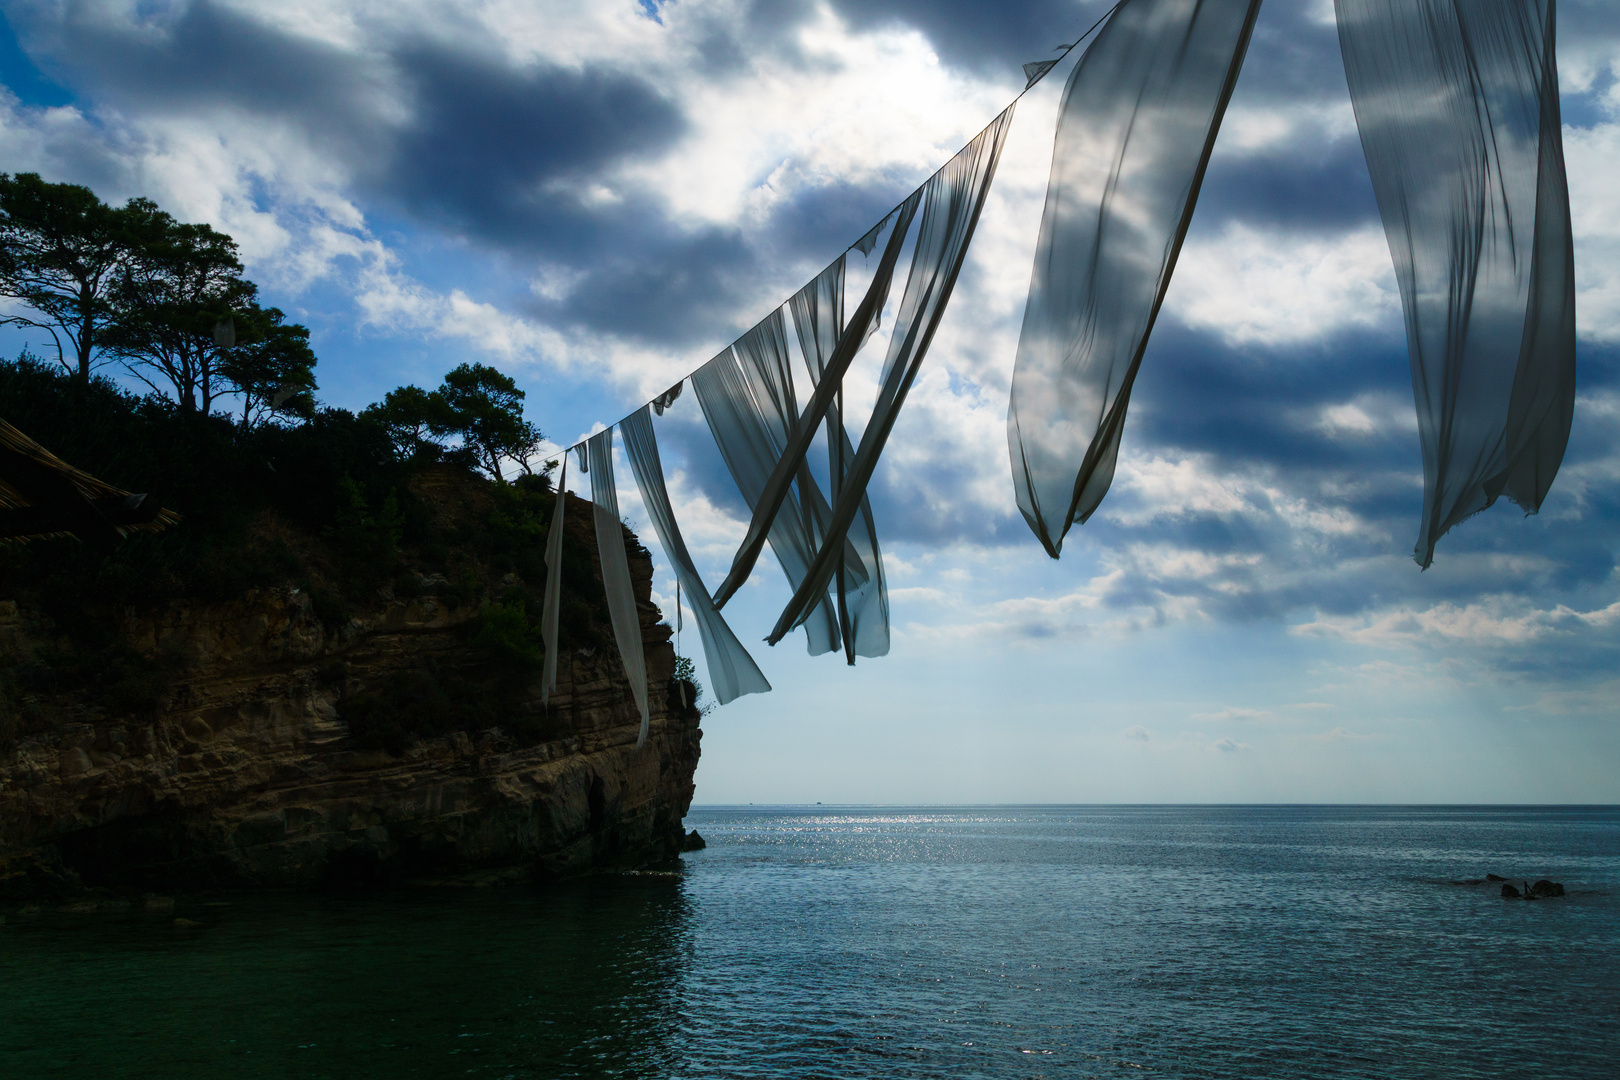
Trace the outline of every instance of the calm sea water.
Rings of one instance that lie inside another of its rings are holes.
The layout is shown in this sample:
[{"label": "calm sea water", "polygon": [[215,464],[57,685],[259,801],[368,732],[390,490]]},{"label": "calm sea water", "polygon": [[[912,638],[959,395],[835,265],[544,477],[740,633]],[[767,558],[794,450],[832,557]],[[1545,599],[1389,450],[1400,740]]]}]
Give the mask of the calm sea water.
[{"label": "calm sea water", "polygon": [[[699,808],[688,819],[710,842],[676,874],[605,877],[549,890],[452,890],[357,896],[182,897],[178,914],[202,925],[180,929],[158,914],[12,915],[0,929],[0,1075],[7,1078],[374,1077],[1393,1077],[1620,1077],[1620,809],[1378,808]],[[1564,900],[1505,902],[1484,874],[1554,878],[1571,890]]]}]

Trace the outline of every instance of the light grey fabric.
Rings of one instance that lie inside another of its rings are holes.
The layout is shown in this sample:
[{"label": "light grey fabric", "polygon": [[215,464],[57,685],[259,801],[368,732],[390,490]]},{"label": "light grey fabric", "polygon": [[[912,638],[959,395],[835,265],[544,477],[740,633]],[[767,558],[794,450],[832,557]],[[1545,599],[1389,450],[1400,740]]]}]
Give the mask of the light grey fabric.
[{"label": "light grey fabric", "polygon": [[1058,63],[1058,59],[1044,60],[1024,63],[1021,68],[1026,77],[1026,89],[1031,86],[1043,76],[1054,66]]},{"label": "light grey fabric", "polygon": [[766,692],[772,688],[713,604],[688,552],[669,502],[656,439],[648,408],[644,407],[620,422],[626,455],[641,492],[646,509],[677,579],[678,597],[684,585],[684,596],[692,605],[705,652],[711,688],[719,704],[726,704],[744,694]]},{"label": "light grey fabric", "polygon": [[1561,139],[1552,0],[1336,0],[1338,27],[1353,104],[1402,295],[1424,464],[1425,506],[1414,558],[1427,568],[1440,535],[1505,494],[1530,513],[1538,510],[1560,465],[1570,431],[1575,391],[1575,320],[1572,241]]},{"label": "light grey fabric", "polygon": [[644,744],[649,730],[648,688],[640,619],[630,574],[622,524],[617,500],[613,466],[613,429],[609,428],[591,437],[586,444],[590,467],[594,524],[603,579],[614,637],[641,719],[637,748]]},{"label": "light grey fabric", "polygon": [[[874,410],[853,458],[823,543],[809,572],[767,639],[772,645],[810,614],[817,598],[835,572],[844,547],[846,534],[858,514],[874,469],[942,317],[992,181],[1013,112],[1011,106],[948,163],[924,186],[924,203],[907,284],[899,306]],[[817,396],[844,373],[831,365],[817,389]]]},{"label": "light grey fabric", "polygon": [[[790,389],[771,385],[771,375],[791,376],[787,371],[780,308],[737,343],[736,350],[748,349],[747,371],[729,347],[692,375],[693,388],[714,439],[744,500],[756,516],[762,494],[782,452],[794,412],[788,411]],[[813,528],[815,510],[804,507],[797,491],[788,490],[785,510],[769,523],[768,542],[792,588],[799,587],[819,540],[819,532]],[[824,596],[814,618],[806,622],[809,654],[822,655],[840,645],[836,615]],[[783,342],[781,365],[775,364],[775,340]],[[763,386],[757,397],[752,387]]]},{"label": "light grey fabric", "polygon": [[[855,656],[876,657],[887,655],[890,645],[889,606],[876,527],[869,500],[863,497],[859,517],[850,531],[846,562],[835,571],[834,590],[847,662],[853,666]],[[842,332],[846,258],[842,256],[789,300],[799,345],[814,388],[819,385]],[[836,504],[854,451],[842,419],[843,395],[840,387],[826,416],[831,500]]]},{"label": "light grey fabric", "polygon": [[551,693],[555,690],[558,652],[560,646],[559,623],[564,512],[566,504],[566,477],[568,460],[565,452],[558,481],[556,502],[548,532],[545,552],[546,582],[542,607],[541,631],[545,652],[541,696],[542,705],[548,704]]},{"label": "light grey fabric", "polygon": [[794,427],[789,445],[776,463],[754,508],[749,529],[726,578],[714,593],[716,605],[722,607],[748,577],[805,460],[811,442],[841,388],[843,376],[867,336],[888,295],[894,269],[917,208],[927,187],[918,189],[855,246],[859,249],[870,241],[873,248],[887,223],[890,237],[864,297],[847,323],[811,400]]},{"label": "light grey fabric", "polygon": [[1246,51],[1260,0],[1125,0],[1106,22],[1071,74],[1064,91],[1050,177],[1009,402],[1008,438],[1018,506],[1049,554],[1056,559],[1069,526],[1091,515],[1111,483],[1133,382],[1188,227],[1213,142]]}]

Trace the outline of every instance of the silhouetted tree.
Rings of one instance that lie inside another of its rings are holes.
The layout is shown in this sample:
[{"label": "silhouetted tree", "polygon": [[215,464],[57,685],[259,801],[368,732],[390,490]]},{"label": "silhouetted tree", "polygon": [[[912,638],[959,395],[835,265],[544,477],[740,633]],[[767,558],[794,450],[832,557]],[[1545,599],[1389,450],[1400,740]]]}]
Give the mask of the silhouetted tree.
[{"label": "silhouetted tree", "polygon": [[253,306],[257,289],[243,278],[235,241],[205,224],[180,223],[161,211],[161,220],[147,232],[111,294],[114,319],[103,337],[107,349],[120,357],[131,374],[158,391],[158,381],[167,381],[183,411],[209,413],[216,395],[230,390],[221,369],[226,345],[216,330],[231,326],[233,313]]},{"label": "silhouetted tree", "polygon": [[538,428],[523,418],[523,401],[525,394],[510,377],[489,366],[478,364],[462,364],[446,375],[442,385],[435,393],[442,403],[442,411],[429,420],[433,434],[459,436],[463,446],[474,454],[479,464],[497,480],[504,480],[500,463],[505,460],[516,462],[526,476],[532,474],[529,463],[537,452],[542,435]]},{"label": "silhouetted tree", "polygon": [[88,386],[104,326],[110,315],[110,294],[142,242],[163,215],[149,199],[132,199],[122,208],[108,207],[86,186],[45,182],[35,173],[0,174],[0,296],[26,304],[34,313],[0,316],[0,323],[40,328],[51,334],[60,360],[82,386]]},{"label": "silhouetted tree", "polygon": [[443,398],[411,384],[390,391],[382,402],[371,405],[361,414],[362,418],[379,424],[386,433],[399,458],[407,460],[429,451],[436,452],[442,447],[435,436],[435,430],[449,430]]},{"label": "silhouetted tree", "polygon": [[315,414],[315,356],[309,345],[309,330],[301,325],[286,323],[284,313],[278,308],[262,308],[250,301],[245,308],[230,317],[232,344],[226,347],[217,369],[220,376],[233,392],[242,394],[242,430],[275,414],[309,419]]}]

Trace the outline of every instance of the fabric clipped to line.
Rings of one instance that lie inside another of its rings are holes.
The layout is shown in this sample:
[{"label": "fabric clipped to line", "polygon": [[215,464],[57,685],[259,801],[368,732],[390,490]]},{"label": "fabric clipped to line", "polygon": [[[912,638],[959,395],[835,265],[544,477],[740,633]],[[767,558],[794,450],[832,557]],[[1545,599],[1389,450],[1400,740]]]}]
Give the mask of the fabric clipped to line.
[{"label": "fabric clipped to line", "polygon": [[644,744],[649,730],[649,697],[640,618],[630,573],[613,472],[613,427],[592,436],[586,443],[589,455],[594,525],[613,635],[640,715],[640,727],[637,744],[638,749]]},{"label": "fabric clipped to line", "polygon": [[714,605],[685,544],[669,500],[656,438],[646,405],[619,423],[626,455],[660,544],[677,578],[678,588],[692,607],[701,638],[712,691],[720,704],[726,704],[742,695],[769,691],[771,686]]},{"label": "fabric clipped to line", "polygon": [[1088,519],[1111,485],[1131,391],[1192,216],[1205,169],[1249,42],[1261,0],[1124,0],[1084,52],[1065,84],[1030,289],[1015,362],[1007,428],[1017,505],[1047,553],[1056,559],[1071,524]]},{"label": "fabric clipped to line", "polygon": [[[910,270],[897,312],[880,378],[877,401],[841,483],[842,489],[814,563],[766,640],[773,644],[812,615],[817,597],[837,571],[850,528],[858,516],[877,463],[944,314],[993,179],[1014,111],[1011,105],[925,184]],[[827,412],[834,394],[848,366],[841,340],[801,423],[818,425]],[[802,430],[792,453],[801,462],[810,445]],[[865,331],[853,319],[844,336]],[[785,456],[778,471],[787,469],[792,459]],[[890,249],[897,254],[899,248],[891,238]]]},{"label": "fabric clipped to line", "polygon": [[1569,436],[1575,397],[1575,295],[1572,232],[1563,153],[1554,42],[1555,0],[1336,0],[1336,15],[1351,97],[1402,297],[1424,469],[1424,505],[1415,558],[1425,568],[1431,564],[1436,543],[1450,528],[1505,495],[1529,513],[1537,512],[1560,466]]}]

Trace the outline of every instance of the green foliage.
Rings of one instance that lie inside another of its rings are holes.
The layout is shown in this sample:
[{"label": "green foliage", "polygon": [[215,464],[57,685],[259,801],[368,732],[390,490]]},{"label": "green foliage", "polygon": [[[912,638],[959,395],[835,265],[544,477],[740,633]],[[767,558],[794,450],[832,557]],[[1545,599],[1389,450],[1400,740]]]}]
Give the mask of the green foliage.
[{"label": "green foliage", "polygon": [[434,437],[434,428],[443,428],[445,424],[442,398],[412,385],[390,390],[382,402],[368,407],[361,415],[362,419],[377,425],[384,431],[399,458],[405,460],[438,457],[443,448]]},{"label": "green foliage", "polygon": [[495,369],[482,364],[462,364],[448,373],[436,395],[439,402],[428,424],[435,435],[459,437],[463,446],[474,454],[479,465],[498,481],[503,479],[501,462],[506,459],[517,463],[525,476],[531,473],[529,462],[537,452],[542,436],[538,428],[523,419],[524,391],[517,388],[514,380]]},{"label": "green foliage", "polygon": [[538,625],[531,623],[522,602],[493,604],[484,612],[479,629],[473,640],[473,646],[486,650],[499,665],[514,672],[525,672],[537,666],[543,657],[543,652]]},{"label": "green foliage", "polygon": [[285,323],[285,314],[278,308],[261,309],[256,302],[249,301],[242,310],[231,317],[234,344],[224,352],[218,369],[223,382],[242,397],[242,428],[247,428],[274,415],[306,420],[313,417],[316,407],[314,398],[316,357],[309,345],[309,331],[301,325]]},{"label": "green foliage", "polygon": [[148,222],[111,295],[112,319],[104,334],[105,346],[122,360],[130,373],[156,390],[165,383],[184,412],[211,412],[214,397],[229,390],[223,369],[234,311],[255,305],[256,286],[242,278],[235,240],[205,224],[183,223],[160,211]]},{"label": "green foliage", "polygon": [[90,189],[78,185],[46,183],[36,173],[0,174],[0,295],[32,308],[32,314],[14,313],[0,317],[0,325],[10,324],[42,329],[51,335],[63,367],[72,372],[81,386],[88,386],[104,327],[112,315],[112,294],[160,212],[150,200],[132,199],[122,208],[107,207]]},{"label": "green foliage", "polygon": [[693,661],[687,657],[677,655],[672,676],[675,681],[688,683],[691,687],[689,704],[696,706],[697,702],[701,700],[704,690],[702,684],[697,680]]}]

